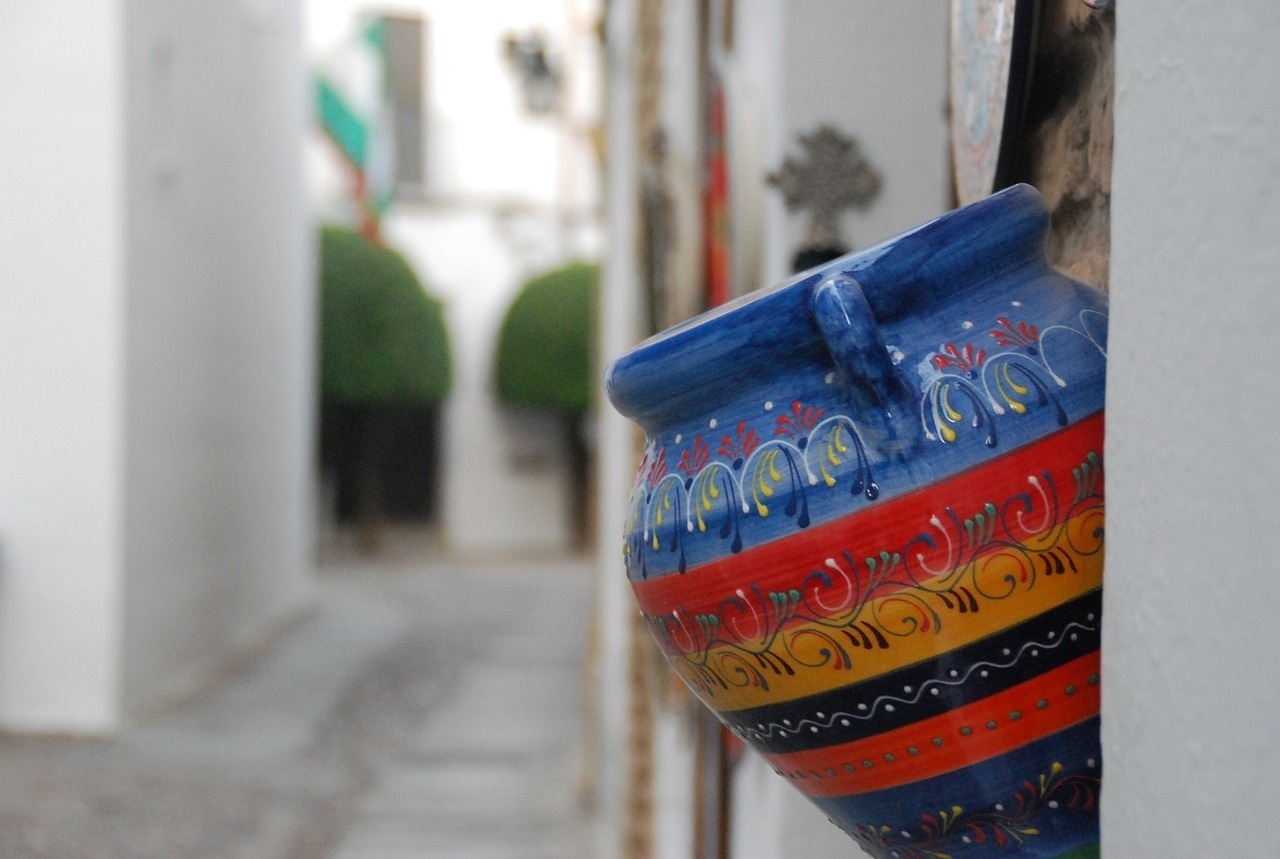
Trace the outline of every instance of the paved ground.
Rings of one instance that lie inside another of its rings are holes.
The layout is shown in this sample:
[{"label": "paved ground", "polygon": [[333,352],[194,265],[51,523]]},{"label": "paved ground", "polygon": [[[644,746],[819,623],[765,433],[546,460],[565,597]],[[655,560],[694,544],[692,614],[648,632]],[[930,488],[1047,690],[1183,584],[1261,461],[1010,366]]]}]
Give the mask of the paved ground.
[{"label": "paved ground", "polygon": [[0,857],[73,859],[185,859],[191,857],[254,859],[580,859],[594,855],[592,823],[584,807],[581,714],[582,653],[592,582],[587,562],[558,560],[459,565],[394,553],[375,564],[349,560],[326,563],[318,582],[316,606],[286,628],[274,643],[187,703],[130,728],[112,740],[0,737]]}]

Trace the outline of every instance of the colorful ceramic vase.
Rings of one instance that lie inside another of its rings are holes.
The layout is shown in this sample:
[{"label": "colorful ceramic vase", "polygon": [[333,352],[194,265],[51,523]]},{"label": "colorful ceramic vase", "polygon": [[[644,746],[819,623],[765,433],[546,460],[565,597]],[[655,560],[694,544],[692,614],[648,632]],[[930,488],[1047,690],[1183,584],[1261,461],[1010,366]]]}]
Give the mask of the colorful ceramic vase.
[{"label": "colorful ceramic vase", "polygon": [[868,250],[835,261],[660,334],[615,362],[606,383],[614,406],[645,429],[648,438],[625,525],[626,569],[648,626],[677,673],[721,720],[871,854],[880,857],[1082,857],[1096,854],[1101,763],[1099,740],[1099,652],[1104,516],[1102,458],[1107,303],[1104,294],[1053,271],[1044,258],[1047,213],[1036,190],[1018,185]]}]

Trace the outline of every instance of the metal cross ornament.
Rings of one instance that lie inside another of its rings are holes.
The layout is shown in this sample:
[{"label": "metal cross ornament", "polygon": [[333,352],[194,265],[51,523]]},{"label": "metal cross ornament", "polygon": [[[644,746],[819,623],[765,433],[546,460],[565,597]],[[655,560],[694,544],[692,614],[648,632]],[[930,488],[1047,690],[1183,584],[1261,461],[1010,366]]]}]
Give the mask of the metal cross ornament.
[{"label": "metal cross ornament", "polygon": [[811,247],[832,247],[844,245],[841,235],[840,220],[843,213],[850,208],[867,209],[880,192],[882,181],[880,174],[862,153],[857,139],[843,134],[833,126],[823,124],[812,132],[799,135],[798,139],[804,153],[802,158],[786,157],[780,169],[768,176],[769,184],[779,188],[789,211],[809,210],[810,215],[804,244]]}]

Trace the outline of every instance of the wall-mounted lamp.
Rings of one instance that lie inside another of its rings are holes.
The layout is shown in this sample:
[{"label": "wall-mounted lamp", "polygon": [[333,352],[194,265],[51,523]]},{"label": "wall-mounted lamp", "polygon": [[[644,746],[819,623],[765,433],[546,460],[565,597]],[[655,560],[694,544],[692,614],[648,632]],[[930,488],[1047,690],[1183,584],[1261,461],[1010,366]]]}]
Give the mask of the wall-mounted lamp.
[{"label": "wall-mounted lamp", "polygon": [[519,76],[525,108],[532,114],[545,115],[554,113],[558,106],[560,82],[558,69],[549,58],[544,36],[534,33],[523,37],[507,36],[505,42],[505,53],[507,60]]}]

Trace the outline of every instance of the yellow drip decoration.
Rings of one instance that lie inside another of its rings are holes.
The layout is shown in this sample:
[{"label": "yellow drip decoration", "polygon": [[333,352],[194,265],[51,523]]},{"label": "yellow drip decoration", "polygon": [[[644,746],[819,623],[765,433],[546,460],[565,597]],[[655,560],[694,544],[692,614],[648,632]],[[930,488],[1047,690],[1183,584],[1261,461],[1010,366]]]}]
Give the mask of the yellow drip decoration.
[{"label": "yellow drip decoration", "polygon": [[774,493],[772,488],[765,479],[764,471],[776,482],[780,481],[782,476],[776,467],[777,450],[770,450],[762,456],[755,469],[755,478],[753,482],[753,497],[758,515],[765,518],[769,513],[769,509],[760,499],[761,495],[770,499]]},{"label": "yellow drip decoration", "polygon": [[1009,372],[1009,364],[1007,363],[1002,366],[1002,374],[1008,384],[1018,395],[1026,395],[1030,389],[1026,386],[1020,385],[1014,381]]},{"label": "yellow drip decoration", "polygon": [[[946,417],[953,423],[958,422],[963,418],[963,414],[952,407],[949,402],[949,386],[944,385],[941,390],[941,403]],[[952,438],[955,438],[953,433]]]},{"label": "yellow drip decoration", "polygon": [[[843,425],[837,424],[833,429],[830,437],[831,441],[829,448],[830,452],[832,445],[841,454],[847,452],[848,448],[844,443],[842,439],[843,431]],[[833,462],[837,461],[833,459]]]},{"label": "yellow drip decoration", "polygon": [[654,524],[651,543],[655,550],[660,549],[660,544],[658,536],[658,529],[664,524],[665,520],[664,511],[671,509],[670,494],[670,490],[668,486],[664,485],[659,490],[660,494],[658,500],[659,503],[655,505],[654,520]]},{"label": "yellow drip decoration", "polygon": [[1010,396],[1005,390],[1006,383],[1016,394],[1025,395],[1029,390],[1029,388],[1017,384],[1012,378],[1009,372],[1009,365],[1005,364],[1001,369],[1001,374],[1003,381],[999,387],[1003,397],[1013,411],[1020,415],[1026,414],[1027,410],[1025,404]]},{"label": "yellow drip decoration", "polygon": [[705,533],[707,529],[705,520],[703,516],[704,511],[709,512],[712,508],[712,499],[718,495],[718,491],[715,486],[713,481],[705,481],[702,486],[699,496],[699,504],[695,505],[697,513],[697,520],[699,531]]},{"label": "yellow drip decoration", "polygon": [[836,453],[845,453],[848,449],[841,439],[843,427],[837,424],[830,433],[826,451],[825,462],[820,457],[818,463],[824,483],[829,488],[835,486],[836,480],[827,469],[826,462],[830,463],[833,468],[840,465],[841,460]]},{"label": "yellow drip decoration", "polygon": [[934,424],[943,442],[948,443],[954,442],[958,434],[950,427],[944,419],[939,418],[939,410],[953,422],[960,420],[963,416],[950,407],[949,400],[949,385],[941,382],[936,382],[933,391],[933,404]]},{"label": "yellow drip decoration", "polygon": [[841,459],[835,454],[847,452],[848,448],[843,442],[841,437],[843,429],[842,425],[837,424],[832,430],[827,448],[827,459],[833,467],[840,465]]}]

